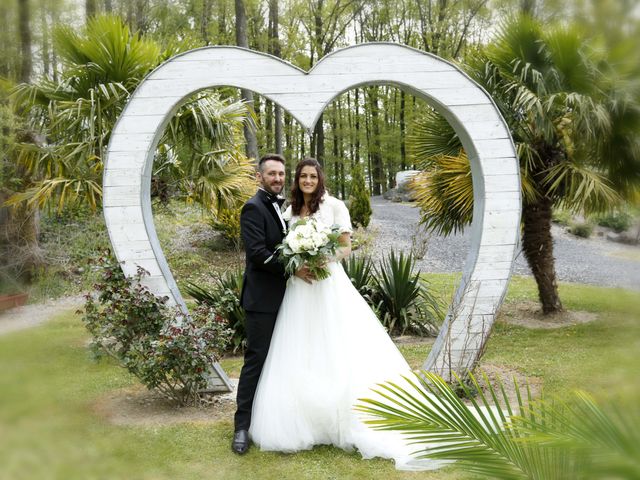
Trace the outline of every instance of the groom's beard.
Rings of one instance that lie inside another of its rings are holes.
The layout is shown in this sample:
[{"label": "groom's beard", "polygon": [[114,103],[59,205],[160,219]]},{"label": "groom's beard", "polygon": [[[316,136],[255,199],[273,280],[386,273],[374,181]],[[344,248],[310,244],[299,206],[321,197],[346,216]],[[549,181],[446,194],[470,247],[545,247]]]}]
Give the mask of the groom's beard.
[{"label": "groom's beard", "polygon": [[283,182],[282,184],[275,184],[269,185],[263,184],[262,187],[264,190],[273,195],[277,195],[281,193],[284,187],[284,186]]}]

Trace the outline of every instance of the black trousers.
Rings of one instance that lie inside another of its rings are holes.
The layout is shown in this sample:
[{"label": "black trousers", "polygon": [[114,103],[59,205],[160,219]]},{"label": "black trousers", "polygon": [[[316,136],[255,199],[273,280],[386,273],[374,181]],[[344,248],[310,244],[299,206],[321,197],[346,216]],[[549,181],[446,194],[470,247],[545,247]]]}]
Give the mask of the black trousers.
[{"label": "black trousers", "polygon": [[247,338],[247,346],[244,357],[244,364],[241,371],[237,392],[237,409],[234,420],[236,430],[249,430],[253,401],[258,383],[269,348],[278,312],[274,313],[246,311],[245,327]]}]

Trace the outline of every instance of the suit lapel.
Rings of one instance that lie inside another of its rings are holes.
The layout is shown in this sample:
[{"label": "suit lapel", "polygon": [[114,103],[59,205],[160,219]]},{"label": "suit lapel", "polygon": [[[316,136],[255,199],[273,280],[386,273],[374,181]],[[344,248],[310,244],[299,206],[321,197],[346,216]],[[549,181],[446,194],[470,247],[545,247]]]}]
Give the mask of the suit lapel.
[{"label": "suit lapel", "polygon": [[266,194],[263,190],[258,190],[256,195],[261,203],[262,203],[267,210],[274,223],[273,226],[279,231],[282,239],[284,236],[283,228],[277,213],[272,205],[269,201]]}]

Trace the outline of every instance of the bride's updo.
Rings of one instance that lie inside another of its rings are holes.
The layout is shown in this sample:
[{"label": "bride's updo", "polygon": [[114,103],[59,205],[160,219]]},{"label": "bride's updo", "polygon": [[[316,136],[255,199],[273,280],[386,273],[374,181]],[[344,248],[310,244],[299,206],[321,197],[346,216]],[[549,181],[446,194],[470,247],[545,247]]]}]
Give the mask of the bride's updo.
[{"label": "bride's updo", "polygon": [[315,168],[318,176],[318,181],[316,189],[313,193],[309,206],[310,211],[307,213],[310,215],[318,211],[320,204],[325,193],[325,177],[321,166],[315,158],[305,158],[296,165],[295,176],[291,191],[291,201],[292,213],[295,215],[300,215],[301,210],[304,205],[304,198],[303,193],[300,189],[299,182],[302,169],[306,166],[311,166]]}]

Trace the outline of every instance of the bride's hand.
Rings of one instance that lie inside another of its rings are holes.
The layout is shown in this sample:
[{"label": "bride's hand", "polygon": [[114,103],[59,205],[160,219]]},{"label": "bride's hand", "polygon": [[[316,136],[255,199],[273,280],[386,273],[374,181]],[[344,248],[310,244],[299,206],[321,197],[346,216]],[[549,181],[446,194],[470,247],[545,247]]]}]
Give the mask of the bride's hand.
[{"label": "bride's hand", "polygon": [[301,268],[296,271],[295,276],[296,276],[304,281],[309,284],[312,284],[312,281],[316,279],[312,272],[311,272],[307,266],[308,265],[303,265]]}]

